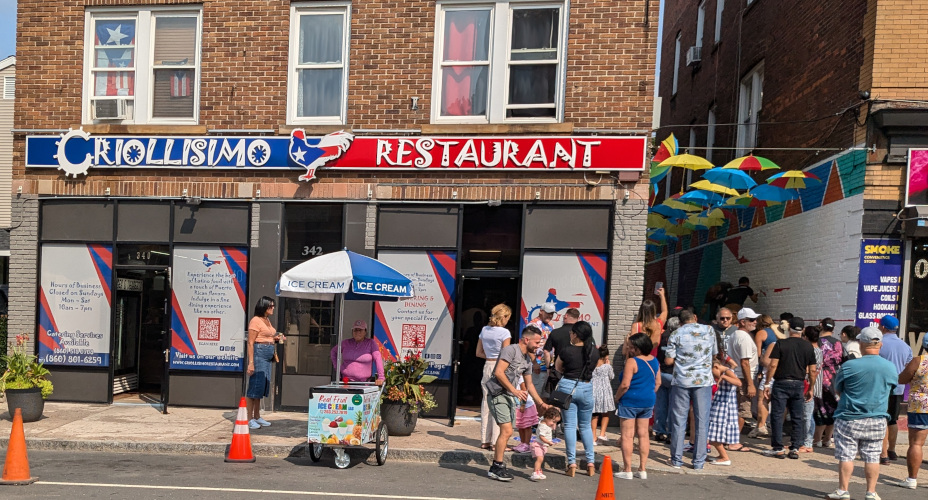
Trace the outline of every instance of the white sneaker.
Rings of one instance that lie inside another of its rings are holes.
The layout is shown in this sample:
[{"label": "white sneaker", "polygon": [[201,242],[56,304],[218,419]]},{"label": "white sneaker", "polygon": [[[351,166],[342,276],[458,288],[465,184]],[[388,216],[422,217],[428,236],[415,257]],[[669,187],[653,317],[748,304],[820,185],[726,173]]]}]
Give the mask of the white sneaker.
[{"label": "white sneaker", "polygon": [[900,487],[910,489],[917,489],[917,479],[907,478],[902,480],[897,481],[893,480],[887,481],[891,484]]},{"label": "white sneaker", "polygon": [[865,500],[881,500],[881,497],[875,492],[867,492],[865,496]]},{"label": "white sneaker", "polygon": [[248,425],[250,429],[254,430],[255,429],[259,429],[261,428],[261,424],[259,424],[255,419],[251,419],[253,420],[250,420]]},{"label": "white sneaker", "polygon": [[645,471],[638,471],[634,473],[634,476],[640,479],[645,480],[647,479],[647,472]]},{"label": "white sneaker", "polygon": [[748,437],[753,438],[757,438],[761,436],[766,436],[768,433],[766,427],[754,427],[756,428],[752,429],[748,435]]},{"label": "white sneaker", "polygon": [[265,427],[271,426],[271,423],[262,418],[258,418],[254,420],[256,422],[262,426]]},{"label": "white sneaker", "polygon": [[714,461],[708,462],[712,465],[719,466],[731,466],[732,463],[731,460],[727,460],[723,461],[716,460]]},{"label": "white sneaker", "polygon": [[535,481],[543,480],[546,479],[546,475],[539,471],[534,471],[531,477],[530,476],[530,480]]},{"label": "white sneaker", "polygon": [[625,479],[629,480],[633,479],[633,473],[631,472],[616,472],[615,474],[614,472],[614,477],[621,479]]}]

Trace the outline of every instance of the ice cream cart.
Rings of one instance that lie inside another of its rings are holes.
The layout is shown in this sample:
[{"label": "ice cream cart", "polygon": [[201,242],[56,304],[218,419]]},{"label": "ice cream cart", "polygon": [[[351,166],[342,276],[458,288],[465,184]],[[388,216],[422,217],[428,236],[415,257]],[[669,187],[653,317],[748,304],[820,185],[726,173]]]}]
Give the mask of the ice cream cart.
[{"label": "ice cream cart", "polygon": [[[309,398],[307,438],[311,460],[318,463],[325,447],[332,447],[336,454],[336,467],[346,468],[350,461],[345,448],[374,443],[377,465],[384,465],[387,456],[389,436],[385,425],[380,418],[380,404],[383,387],[369,382],[341,382],[337,380],[329,384],[311,388]],[[395,301],[414,297],[411,280],[391,267],[376,260],[347,250],[343,250],[316,257],[296,266],[282,275],[277,285],[278,296],[332,301],[339,295],[344,300]],[[342,362],[341,339],[339,334],[336,369],[335,374],[340,374]],[[340,306],[339,318],[343,318],[344,302]]]}]

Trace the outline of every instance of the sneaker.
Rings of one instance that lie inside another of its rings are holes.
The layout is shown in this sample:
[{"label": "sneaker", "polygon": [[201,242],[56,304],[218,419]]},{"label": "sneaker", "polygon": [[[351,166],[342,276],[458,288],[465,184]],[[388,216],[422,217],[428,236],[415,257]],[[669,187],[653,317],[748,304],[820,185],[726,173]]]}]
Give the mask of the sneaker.
[{"label": "sneaker", "polygon": [[850,493],[847,491],[843,491],[838,489],[833,492],[824,497],[831,500],[850,500]]},{"label": "sneaker", "polygon": [[691,453],[694,449],[694,444],[692,443],[686,443],[684,446],[683,452],[686,453]]},{"label": "sneaker", "polygon": [[488,472],[488,477],[501,481],[505,482],[512,481],[513,477],[508,471],[505,465],[503,464],[498,465],[494,463],[491,466]]},{"label": "sneaker", "polygon": [[526,443],[522,443],[512,448],[513,453],[526,453],[530,451],[530,445]]},{"label": "sneaker", "polygon": [[674,469],[680,469],[682,468],[682,464],[671,464],[671,467]]},{"label": "sneaker", "polygon": [[777,450],[773,449],[765,450],[762,454],[767,457],[786,458],[786,450],[782,449]]},{"label": "sneaker", "polygon": [[253,420],[263,427],[267,427],[271,426],[271,423],[262,418],[258,418]]},{"label": "sneaker", "polygon": [[640,479],[645,480],[647,479],[647,472],[645,471],[638,471],[634,473],[634,476]]},{"label": "sneaker", "polygon": [[899,487],[910,489],[917,489],[917,479],[907,478],[906,479],[895,481],[897,480],[889,480],[888,483]]},{"label": "sneaker", "polygon": [[791,459],[799,459],[799,454],[798,450],[792,449],[791,448],[787,456]]},{"label": "sneaker", "polygon": [[892,450],[888,451],[888,458],[893,461],[894,461],[898,459],[898,456],[895,451],[890,451]]},{"label": "sneaker", "polygon": [[710,462],[711,465],[722,466],[731,466],[732,463],[731,460],[727,460],[723,461],[716,460]]},{"label": "sneaker", "polygon": [[820,441],[816,441],[818,442],[813,442],[813,448],[823,448],[822,442]]},{"label": "sneaker", "polygon": [[867,492],[865,496],[865,500],[881,500],[881,497],[875,492]]},{"label": "sneaker", "polygon": [[531,477],[530,476],[530,480],[535,481],[543,480],[546,479],[546,475],[545,475],[540,471],[534,471]]},{"label": "sneaker", "polygon": [[631,472],[616,472],[613,476],[620,479],[624,479],[629,480],[633,479],[633,473]]},{"label": "sneaker", "polygon": [[260,429],[262,424],[258,423],[255,419],[251,419],[253,420],[250,420],[248,425],[250,429],[254,430],[255,429]]}]

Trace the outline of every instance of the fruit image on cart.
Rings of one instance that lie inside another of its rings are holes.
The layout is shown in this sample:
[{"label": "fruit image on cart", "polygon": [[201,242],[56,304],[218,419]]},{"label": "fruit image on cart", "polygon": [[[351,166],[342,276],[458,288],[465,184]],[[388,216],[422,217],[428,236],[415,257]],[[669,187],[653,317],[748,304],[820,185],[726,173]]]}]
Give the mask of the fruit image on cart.
[{"label": "fruit image on cart", "polygon": [[[380,466],[386,461],[389,439],[387,428],[380,418],[380,404],[383,387],[369,382],[341,382],[337,380],[329,384],[310,388],[309,399],[307,440],[311,459],[318,463],[325,447],[332,447],[336,454],[335,464],[339,468],[345,468],[351,463],[345,448],[375,443],[375,460]],[[313,258],[296,266],[283,274],[277,284],[277,296],[328,301],[341,297],[339,319],[344,317],[344,300],[381,301],[395,301],[408,299],[414,296],[411,280],[395,269],[374,259],[347,250],[343,250]],[[342,360],[341,328],[339,328],[337,347],[336,379],[340,379]]]}]

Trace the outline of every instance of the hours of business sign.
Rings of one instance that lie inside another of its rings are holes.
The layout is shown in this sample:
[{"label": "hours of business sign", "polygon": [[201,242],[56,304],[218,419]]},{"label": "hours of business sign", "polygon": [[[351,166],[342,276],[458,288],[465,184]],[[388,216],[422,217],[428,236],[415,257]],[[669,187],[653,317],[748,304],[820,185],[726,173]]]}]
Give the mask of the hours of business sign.
[{"label": "hours of business sign", "polygon": [[517,136],[505,137],[357,137],[344,130],[317,137],[308,137],[302,128],[294,130],[289,137],[161,136],[94,136],[78,128],[57,136],[28,136],[26,142],[26,168],[58,168],[67,176],[87,175],[89,169],[131,169],[146,168],[169,169],[266,169],[306,170],[298,180],[313,180],[318,169],[377,170],[440,170],[444,171],[515,170],[548,171],[588,170],[607,171],[629,170],[642,171],[645,166],[647,137],[550,136],[538,137]]}]

